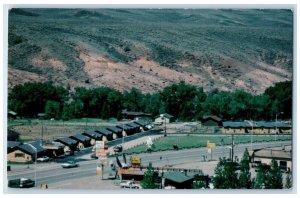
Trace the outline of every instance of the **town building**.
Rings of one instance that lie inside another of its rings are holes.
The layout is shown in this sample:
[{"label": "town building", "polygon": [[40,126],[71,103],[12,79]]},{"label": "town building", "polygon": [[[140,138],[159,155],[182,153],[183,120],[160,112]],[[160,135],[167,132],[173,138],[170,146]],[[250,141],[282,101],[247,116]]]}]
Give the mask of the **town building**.
[{"label": "town building", "polygon": [[64,146],[64,152],[72,150],[70,151],[74,151],[77,150],[78,141],[75,140],[68,137],[63,137],[65,138],[59,138],[55,140],[55,142],[59,142],[63,144]]},{"label": "town building", "polygon": [[257,150],[249,151],[249,155],[252,163],[255,164],[261,164],[270,165],[273,158],[277,162],[281,170],[287,171],[292,170],[292,150],[285,150],[263,149],[255,149]]},{"label": "town building", "polygon": [[161,114],[155,119],[155,123],[158,124],[169,123],[173,122],[174,118],[174,116],[167,113],[163,113],[165,114]]},{"label": "town building", "polygon": [[83,149],[88,147],[91,146],[90,142],[90,138],[81,134],[76,134],[72,136],[69,137],[72,139],[78,142],[77,147],[79,149]]},{"label": "town building", "polygon": [[203,116],[201,120],[202,125],[205,126],[221,127],[222,125],[223,120],[217,116],[213,115],[211,116]]},{"label": "town building", "polygon": [[81,134],[84,135],[90,138],[91,139],[90,142],[91,145],[95,145],[96,143],[96,141],[98,141],[102,140],[103,135],[95,131],[88,131]]}]

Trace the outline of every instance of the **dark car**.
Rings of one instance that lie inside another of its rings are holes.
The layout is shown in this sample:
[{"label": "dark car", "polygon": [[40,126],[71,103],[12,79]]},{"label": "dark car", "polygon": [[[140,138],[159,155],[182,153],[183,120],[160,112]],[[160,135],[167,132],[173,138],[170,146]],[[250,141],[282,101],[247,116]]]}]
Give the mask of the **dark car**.
[{"label": "dark car", "polygon": [[9,180],[8,185],[8,187],[13,188],[30,188],[35,186],[35,181],[27,178],[21,178],[19,179]]},{"label": "dark car", "polygon": [[122,145],[118,145],[114,147],[113,148],[114,152],[122,152],[123,148]]}]

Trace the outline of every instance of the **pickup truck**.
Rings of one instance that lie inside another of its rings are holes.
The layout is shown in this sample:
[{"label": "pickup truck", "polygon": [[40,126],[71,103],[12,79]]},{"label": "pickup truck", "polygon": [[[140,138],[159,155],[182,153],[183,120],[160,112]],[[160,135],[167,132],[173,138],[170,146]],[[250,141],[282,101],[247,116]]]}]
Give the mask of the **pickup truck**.
[{"label": "pickup truck", "polygon": [[17,179],[9,180],[8,185],[8,187],[13,188],[27,188],[34,187],[35,185],[35,181],[32,180],[27,178],[21,178]]},{"label": "pickup truck", "polygon": [[139,186],[133,181],[128,181],[124,182],[121,182],[120,185],[121,188],[126,188],[139,189]]}]

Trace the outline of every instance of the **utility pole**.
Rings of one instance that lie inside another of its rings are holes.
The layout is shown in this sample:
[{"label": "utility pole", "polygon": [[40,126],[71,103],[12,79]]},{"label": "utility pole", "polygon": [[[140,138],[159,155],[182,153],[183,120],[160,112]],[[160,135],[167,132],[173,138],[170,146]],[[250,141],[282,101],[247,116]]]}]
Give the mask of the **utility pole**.
[{"label": "utility pole", "polygon": [[234,151],[234,134],[232,134],[232,138],[231,149],[231,159],[233,163]]}]

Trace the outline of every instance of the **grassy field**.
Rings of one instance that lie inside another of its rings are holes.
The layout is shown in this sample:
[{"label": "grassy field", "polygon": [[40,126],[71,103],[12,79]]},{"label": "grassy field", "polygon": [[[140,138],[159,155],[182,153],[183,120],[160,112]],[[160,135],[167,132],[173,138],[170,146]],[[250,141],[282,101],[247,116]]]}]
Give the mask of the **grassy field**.
[{"label": "grassy field", "polygon": [[[210,141],[210,143],[215,143],[217,147],[218,146],[221,146],[221,139],[225,140],[224,141],[224,145],[228,145],[231,144],[231,136],[229,135],[225,137],[226,136],[218,136],[220,135],[212,136],[208,136],[204,135],[198,136],[187,135],[183,136],[171,136],[163,137],[155,141],[154,140],[154,145],[153,152],[158,151],[173,150],[173,144],[177,144],[180,150],[181,149],[193,148],[202,147],[206,147],[207,143],[207,141]],[[246,143],[250,143],[251,141],[251,136],[235,135],[234,138],[234,142],[235,144]],[[145,144],[144,144],[133,148],[131,148],[125,151],[124,152],[128,154],[135,153],[139,153],[146,152],[146,148],[147,148]],[[263,142],[274,141],[276,137],[272,136],[267,135],[269,136],[253,136],[253,142]],[[277,141],[282,140],[291,140],[291,136],[277,136]]]}]

